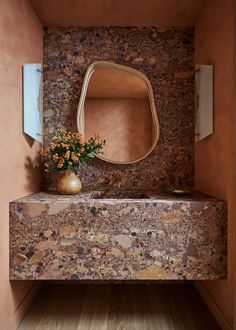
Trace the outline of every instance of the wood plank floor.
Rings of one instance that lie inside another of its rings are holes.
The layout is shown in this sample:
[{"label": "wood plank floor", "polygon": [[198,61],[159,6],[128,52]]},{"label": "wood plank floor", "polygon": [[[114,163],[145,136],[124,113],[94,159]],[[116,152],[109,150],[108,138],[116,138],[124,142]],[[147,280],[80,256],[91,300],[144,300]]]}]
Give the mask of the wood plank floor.
[{"label": "wood plank floor", "polygon": [[18,329],[23,330],[72,330],[76,329],[81,330],[152,330],[215,330],[220,329],[195,289],[192,285],[178,284],[95,284],[64,284],[49,284],[43,286],[35,300]]}]

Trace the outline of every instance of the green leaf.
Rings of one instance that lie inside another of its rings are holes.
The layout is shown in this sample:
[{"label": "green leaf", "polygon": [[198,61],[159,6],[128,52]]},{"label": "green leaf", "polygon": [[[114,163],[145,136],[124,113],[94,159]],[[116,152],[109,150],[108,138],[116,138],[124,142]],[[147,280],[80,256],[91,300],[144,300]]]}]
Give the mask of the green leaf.
[{"label": "green leaf", "polygon": [[91,152],[87,154],[87,157],[92,158],[96,157],[95,156],[94,152]]}]

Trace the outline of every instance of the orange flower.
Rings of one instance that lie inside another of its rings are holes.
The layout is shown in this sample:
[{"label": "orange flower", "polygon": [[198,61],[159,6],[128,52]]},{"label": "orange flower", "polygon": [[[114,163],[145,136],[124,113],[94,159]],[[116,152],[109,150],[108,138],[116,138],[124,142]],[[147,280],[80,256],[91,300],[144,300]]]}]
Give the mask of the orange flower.
[{"label": "orange flower", "polygon": [[72,152],[71,157],[72,161],[74,162],[78,161],[78,157],[73,153]]},{"label": "orange flower", "polygon": [[68,150],[65,154],[65,158],[69,159],[70,157],[70,151]]},{"label": "orange flower", "polygon": [[54,151],[55,147],[55,144],[53,143],[51,143],[50,148],[51,151]]},{"label": "orange flower", "polygon": [[75,133],[72,135],[74,140],[77,140],[82,143],[84,142],[84,137],[82,133],[78,132],[79,133]]},{"label": "orange flower", "polygon": [[102,138],[102,134],[99,132],[97,132],[97,134],[96,132],[94,136],[96,140],[100,140]]}]

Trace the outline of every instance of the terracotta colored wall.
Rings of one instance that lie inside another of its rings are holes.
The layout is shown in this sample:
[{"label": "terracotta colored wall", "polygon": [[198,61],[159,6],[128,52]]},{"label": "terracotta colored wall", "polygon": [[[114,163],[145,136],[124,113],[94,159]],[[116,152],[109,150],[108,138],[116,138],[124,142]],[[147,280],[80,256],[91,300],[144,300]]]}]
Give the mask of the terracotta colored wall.
[{"label": "terracotta colored wall", "polygon": [[196,25],[196,37],[195,41],[196,59],[196,63],[203,64],[214,64],[214,134],[206,139],[197,143],[195,149],[195,178],[196,188],[202,191],[224,199],[228,201],[228,230],[229,234],[228,239],[228,280],[224,281],[219,281],[205,282],[204,285],[229,322],[233,324],[233,294],[232,277],[233,245],[233,239],[232,235],[234,214],[233,213],[233,195],[234,191],[233,182],[233,120],[235,110],[233,106],[233,46],[234,39],[233,22],[233,0],[211,0],[200,17]]},{"label": "terracotta colored wall", "polygon": [[27,0],[0,0],[0,47],[1,51],[0,62],[0,153],[1,164],[0,179],[1,184],[0,213],[0,221],[1,225],[0,238],[0,329],[4,329],[4,326],[10,322],[10,329],[14,329],[16,325],[14,323],[21,315],[14,315],[16,308],[22,301],[28,291],[32,287],[32,283],[13,283],[10,285],[8,278],[8,226],[9,222],[8,209],[8,205],[9,201],[36,191],[40,189],[40,170],[35,162],[35,158],[39,147],[38,143],[32,143],[23,136],[22,129],[22,65],[26,63],[42,62],[42,43],[43,33],[41,24]]},{"label": "terracotta colored wall", "polygon": [[94,135],[95,132],[100,132],[106,141],[106,144],[103,149],[103,157],[114,161],[127,162],[136,160],[144,156],[149,151],[153,144],[153,123],[150,105],[149,98],[134,98],[86,98],[84,110],[85,118],[85,137],[89,138]]}]

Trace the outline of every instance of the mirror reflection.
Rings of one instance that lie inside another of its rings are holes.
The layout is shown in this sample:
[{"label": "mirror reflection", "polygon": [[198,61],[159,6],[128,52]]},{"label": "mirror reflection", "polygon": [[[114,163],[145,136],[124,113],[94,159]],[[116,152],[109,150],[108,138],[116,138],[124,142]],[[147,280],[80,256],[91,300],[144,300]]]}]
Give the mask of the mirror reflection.
[{"label": "mirror reflection", "polygon": [[112,63],[105,63],[107,64],[93,66],[93,69],[87,77],[86,83],[87,89],[83,88],[79,110],[79,123],[78,128],[84,132],[86,138],[88,138],[96,132],[100,132],[106,141],[103,153],[99,158],[111,162],[125,164],[136,162],[144,158],[152,151],[156,144],[159,131],[155,108],[153,110],[154,102],[151,87],[144,78],[145,76],[135,70]]}]

